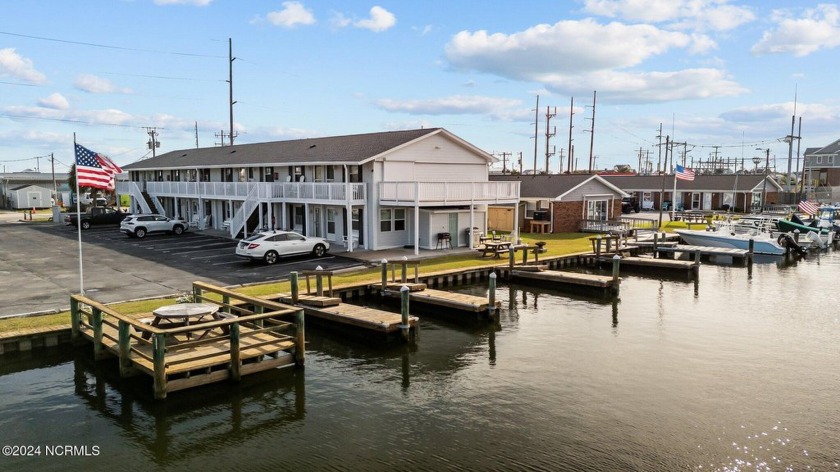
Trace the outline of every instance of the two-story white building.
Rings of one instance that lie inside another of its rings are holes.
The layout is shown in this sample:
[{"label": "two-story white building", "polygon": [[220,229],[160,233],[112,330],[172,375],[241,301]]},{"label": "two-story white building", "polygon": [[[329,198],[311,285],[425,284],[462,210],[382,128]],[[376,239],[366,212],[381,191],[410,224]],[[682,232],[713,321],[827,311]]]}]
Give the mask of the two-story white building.
[{"label": "two-story white building", "polygon": [[494,157],[442,128],[422,129],[179,150],[124,166],[129,173],[129,182],[118,182],[118,193],[132,195],[132,212],[155,212],[184,217],[199,229],[211,228],[228,231],[231,236],[246,235],[264,228],[293,230],[309,236],[323,237],[350,250],[358,247],[374,250],[398,247],[409,247],[430,249],[474,245],[468,234],[485,230],[488,204],[517,204],[519,197],[519,182],[489,182],[489,165],[495,161]]}]

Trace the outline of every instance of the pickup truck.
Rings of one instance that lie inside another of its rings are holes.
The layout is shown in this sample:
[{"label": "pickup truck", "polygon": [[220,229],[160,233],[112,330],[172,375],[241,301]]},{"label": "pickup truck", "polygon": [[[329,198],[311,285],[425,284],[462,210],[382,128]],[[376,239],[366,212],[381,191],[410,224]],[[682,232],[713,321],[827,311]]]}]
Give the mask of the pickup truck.
[{"label": "pickup truck", "polygon": [[82,213],[80,218],[74,213],[69,213],[64,217],[65,224],[76,226],[81,220],[81,229],[85,230],[95,225],[118,225],[128,214],[114,208],[106,207],[94,207],[89,209],[87,213]]}]

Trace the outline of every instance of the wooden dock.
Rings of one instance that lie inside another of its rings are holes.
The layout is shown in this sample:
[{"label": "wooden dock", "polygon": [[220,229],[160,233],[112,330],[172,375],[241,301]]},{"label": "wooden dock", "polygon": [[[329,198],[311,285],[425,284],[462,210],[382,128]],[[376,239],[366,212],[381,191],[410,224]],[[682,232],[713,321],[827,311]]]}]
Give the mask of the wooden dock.
[{"label": "wooden dock", "polygon": [[[407,338],[411,330],[415,330],[420,319],[415,316],[345,303],[340,298],[332,296],[332,271],[314,270],[299,273],[305,277],[306,293],[300,293],[298,275],[297,271],[291,273],[291,294],[280,293],[263,297],[268,299],[277,300],[296,306],[302,307],[305,315],[326,323],[348,326],[377,333],[389,334],[400,332]],[[314,288],[310,278],[314,279]]]},{"label": "wooden dock", "polygon": [[[385,260],[382,265],[382,280],[378,288],[383,296],[391,298],[402,298],[401,288],[407,287],[409,299],[411,302],[443,308],[451,311],[478,314],[485,314],[489,317],[493,316],[501,305],[501,301],[490,300],[491,296],[485,297],[427,288],[426,284],[419,283],[419,262],[404,260],[390,263]],[[413,266],[413,279],[409,277],[409,266]],[[389,266],[391,276],[389,280]]]},{"label": "wooden dock", "polygon": [[724,248],[677,244],[673,246],[665,247],[656,247],[657,252],[674,254],[673,253],[701,254],[703,256],[727,256],[739,259],[743,259],[749,257],[749,251],[745,249]]},{"label": "wooden dock", "polygon": [[603,295],[618,294],[620,283],[620,279],[615,277],[581,273],[551,270],[539,271],[526,271],[513,269],[510,276],[516,281],[534,283],[551,288],[559,288],[569,290],[580,290],[593,291]]},{"label": "wooden dock", "polygon": [[[691,272],[698,270],[699,263],[692,261],[643,257],[625,256],[620,259],[620,267],[623,269],[653,269],[657,271],[668,270],[666,271]],[[605,264],[612,263],[612,257],[605,258],[603,257],[599,259],[600,263]]]},{"label": "wooden dock", "polygon": [[95,359],[118,357],[120,376],[127,377],[145,373],[153,378],[154,399],[163,399],[171,392],[227,380],[239,381],[242,376],[270,369],[295,365],[302,366],[304,362],[304,318],[302,309],[241,294],[200,282],[194,282],[193,293],[197,301],[211,301],[220,307],[213,321],[154,326],[137,317],[119,313],[105,305],[81,295],[71,295],[72,339],[78,343],[92,341]]}]

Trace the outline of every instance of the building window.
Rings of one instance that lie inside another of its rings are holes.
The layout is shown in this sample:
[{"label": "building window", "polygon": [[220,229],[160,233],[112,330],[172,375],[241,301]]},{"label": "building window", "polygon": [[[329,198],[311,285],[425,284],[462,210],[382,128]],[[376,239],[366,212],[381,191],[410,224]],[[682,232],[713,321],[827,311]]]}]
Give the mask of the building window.
[{"label": "building window", "polygon": [[335,168],[332,166],[327,166],[326,171],[326,176],[327,182],[333,182],[335,179]]},{"label": "building window", "polygon": [[314,169],[314,181],[317,182],[322,182],[323,180],[323,167],[321,166],[315,166]]},{"label": "building window", "polygon": [[335,234],[336,230],[336,210],[327,208],[327,234]]},{"label": "building window", "polygon": [[380,232],[390,232],[392,227],[392,210],[388,209],[380,210]]},{"label": "building window", "polygon": [[303,167],[301,166],[294,166],[293,171],[293,181],[297,182],[302,181],[304,174]]},{"label": "building window", "polygon": [[348,181],[351,182],[361,182],[360,173],[360,166],[353,165],[348,167],[349,174],[349,178]]},{"label": "building window", "polygon": [[406,209],[382,209],[380,212],[380,228],[381,232],[401,231],[405,231],[406,227]]},{"label": "building window", "polygon": [[586,203],[586,219],[589,220],[606,221],[608,218],[608,206],[606,200],[588,200]]}]

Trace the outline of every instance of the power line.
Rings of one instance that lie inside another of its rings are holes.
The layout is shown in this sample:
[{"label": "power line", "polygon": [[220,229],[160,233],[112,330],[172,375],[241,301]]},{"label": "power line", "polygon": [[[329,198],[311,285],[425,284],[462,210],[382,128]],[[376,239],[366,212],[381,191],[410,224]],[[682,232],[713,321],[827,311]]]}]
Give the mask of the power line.
[{"label": "power line", "polygon": [[[0,117],[23,119],[28,119],[53,121],[84,124],[94,126],[98,125],[128,128],[145,128],[142,126],[111,123],[103,123],[86,121],[66,118],[56,118],[40,117],[15,115],[4,113],[0,113]],[[162,127],[158,127],[161,129],[166,129]]]},{"label": "power line", "polygon": [[186,53],[170,51],[164,51],[117,46],[86,42],[53,38],[0,31],[0,34],[11,36],[48,41],[70,44],[72,44],[118,50],[119,50],[154,53],[159,54],[167,54],[180,56],[199,57],[222,59],[224,56],[211,55],[191,53]]}]

